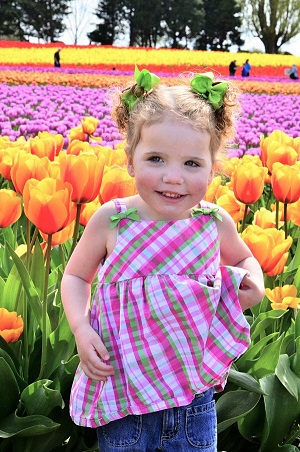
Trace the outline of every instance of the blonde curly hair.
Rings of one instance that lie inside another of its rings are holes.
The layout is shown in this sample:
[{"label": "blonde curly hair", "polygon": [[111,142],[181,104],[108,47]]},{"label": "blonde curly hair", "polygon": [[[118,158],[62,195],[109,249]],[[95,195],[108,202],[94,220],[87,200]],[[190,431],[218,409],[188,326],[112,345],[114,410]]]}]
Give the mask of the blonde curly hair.
[{"label": "blonde curly hair", "polygon": [[[140,99],[130,111],[127,106],[122,103],[122,95],[129,90],[134,93],[141,88],[137,85],[133,83],[117,94],[117,101],[114,106],[112,112],[112,116],[116,123],[126,142],[125,150],[128,156],[132,156],[136,147],[140,140],[142,128],[150,126],[161,122],[166,118],[170,117],[183,122],[189,125],[196,130],[203,132],[208,132],[210,136],[210,149],[213,163],[216,159],[216,155],[235,135],[235,120],[240,108],[240,104],[238,100],[239,91],[237,87],[234,83],[229,81],[227,87],[222,106],[215,111],[209,101],[205,99],[199,94],[192,91],[191,86],[183,80],[182,84],[178,86],[168,86],[163,84],[159,84],[150,91],[141,95]],[[215,83],[222,82],[216,79]]]}]

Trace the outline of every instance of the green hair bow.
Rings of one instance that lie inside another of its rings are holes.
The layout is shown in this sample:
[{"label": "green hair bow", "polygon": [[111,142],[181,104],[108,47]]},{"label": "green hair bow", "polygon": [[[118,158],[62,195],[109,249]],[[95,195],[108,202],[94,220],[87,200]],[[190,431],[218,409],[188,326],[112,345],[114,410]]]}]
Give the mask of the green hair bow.
[{"label": "green hair bow", "polygon": [[214,109],[215,110],[219,109],[223,104],[223,98],[227,90],[228,82],[222,82],[213,84],[214,80],[214,76],[212,72],[206,72],[208,73],[198,74],[191,80],[191,86],[193,91],[199,93],[203,98],[207,99]]},{"label": "green hair bow", "polygon": [[136,65],[135,68],[134,77],[138,86],[143,89],[137,90],[133,94],[132,90],[129,90],[124,93],[120,101],[131,111],[135,105],[141,98],[145,91],[147,92],[157,85],[160,79],[159,77],[145,69],[144,68],[141,72]]}]

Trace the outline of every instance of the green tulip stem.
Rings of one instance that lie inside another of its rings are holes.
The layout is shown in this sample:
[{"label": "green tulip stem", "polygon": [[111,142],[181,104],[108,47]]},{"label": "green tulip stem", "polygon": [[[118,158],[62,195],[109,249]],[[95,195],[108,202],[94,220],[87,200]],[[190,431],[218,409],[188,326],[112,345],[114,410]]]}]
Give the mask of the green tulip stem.
[{"label": "green tulip stem", "polygon": [[246,224],[246,220],[248,208],[248,204],[245,204],[245,207],[243,219],[241,228],[241,232],[243,232],[245,228]]},{"label": "green tulip stem", "polygon": [[285,239],[287,239],[288,235],[287,213],[287,203],[284,203],[284,227],[285,235]]},{"label": "green tulip stem", "polygon": [[80,217],[82,205],[80,202],[78,205],[77,203],[77,208],[75,224],[73,236],[72,246],[70,252],[69,257],[69,259],[72,254],[76,246],[79,232],[80,221]]},{"label": "green tulip stem", "polygon": [[36,227],[33,234],[30,244],[30,251],[31,251],[33,247],[38,236],[39,231],[37,227]]},{"label": "green tulip stem", "polygon": [[276,224],[275,222],[276,226],[277,230],[279,227],[279,202],[276,198],[275,206],[276,204],[276,220],[275,218]]},{"label": "green tulip stem", "polygon": [[52,234],[49,233],[47,243],[46,257],[45,266],[45,272],[44,291],[43,295],[42,316],[42,346],[41,365],[40,370],[39,379],[43,379],[43,374],[47,361],[47,305],[48,291],[49,279],[51,256]]},{"label": "green tulip stem", "polygon": [[59,250],[61,258],[62,266],[63,272],[66,266],[66,263],[64,251],[62,246],[60,243],[59,248]]}]

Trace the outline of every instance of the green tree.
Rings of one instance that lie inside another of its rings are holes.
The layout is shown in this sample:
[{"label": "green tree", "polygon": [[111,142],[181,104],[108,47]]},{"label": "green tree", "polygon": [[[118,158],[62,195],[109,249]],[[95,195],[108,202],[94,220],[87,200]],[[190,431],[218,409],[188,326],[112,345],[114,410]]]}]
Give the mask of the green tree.
[{"label": "green tree", "polygon": [[130,34],[129,45],[133,46],[138,45],[146,47],[156,47],[158,40],[163,35],[163,30],[161,24],[161,20],[163,13],[163,4],[159,1],[153,1],[152,3],[146,0],[128,0],[124,2],[125,4],[125,18],[128,23]]},{"label": "green tree", "polygon": [[7,0],[0,0],[1,13],[0,30],[0,34],[1,38],[7,38],[23,40],[24,38],[24,33],[21,27],[21,21],[22,13],[18,2]]},{"label": "green tree", "polygon": [[203,0],[191,0],[187,2],[178,2],[178,0],[164,0],[162,4],[164,12],[163,18],[165,25],[165,31],[171,42],[171,47],[176,48],[180,47],[180,42],[183,38],[185,41],[185,45],[187,48],[188,41],[196,37],[201,29],[202,29],[204,17],[203,8]]},{"label": "green tree", "polygon": [[228,50],[229,47],[234,44],[240,47],[244,42],[240,36],[241,32],[240,30],[242,18],[241,8],[236,0],[203,0],[203,7],[205,15],[204,26],[196,40],[194,48],[204,50]]},{"label": "green tree", "polygon": [[123,7],[123,0],[100,0],[97,7],[95,14],[101,22],[96,26],[96,29],[89,33],[87,35],[91,42],[100,43],[104,45],[112,45],[119,34],[123,29],[122,20],[124,16]]},{"label": "green tree", "polygon": [[24,31],[25,35],[35,37],[43,40],[47,42],[52,42],[56,41],[65,29],[64,18],[70,13],[69,6],[69,0],[20,0],[18,1],[22,14],[22,20],[21,24]]},{"label": "green tree", "polygon": [[265,47],[266,53],[277,54],[281,46],[289,41],[299,33],[300,33],[300,0],[247,0],[245,5],[247,21],[253,34],[261,39]]}]

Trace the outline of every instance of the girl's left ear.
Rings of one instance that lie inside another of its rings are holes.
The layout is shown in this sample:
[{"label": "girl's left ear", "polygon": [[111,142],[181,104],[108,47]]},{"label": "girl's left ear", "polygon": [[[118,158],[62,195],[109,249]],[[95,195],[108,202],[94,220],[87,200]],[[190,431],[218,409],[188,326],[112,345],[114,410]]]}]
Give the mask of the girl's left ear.
[{"label": "girl's left ear", "polygon": [[131,177],[134,177],[134,170],[133,165],[132,163],[128,163],[127,165],[127,169],[128,173]]},{"label": "girl's left ear", "polygon": [[210,173],[209,180],[208,178],[208,183],[209,185],[212,181],[214,176],[214,170],[212,169]]}]

